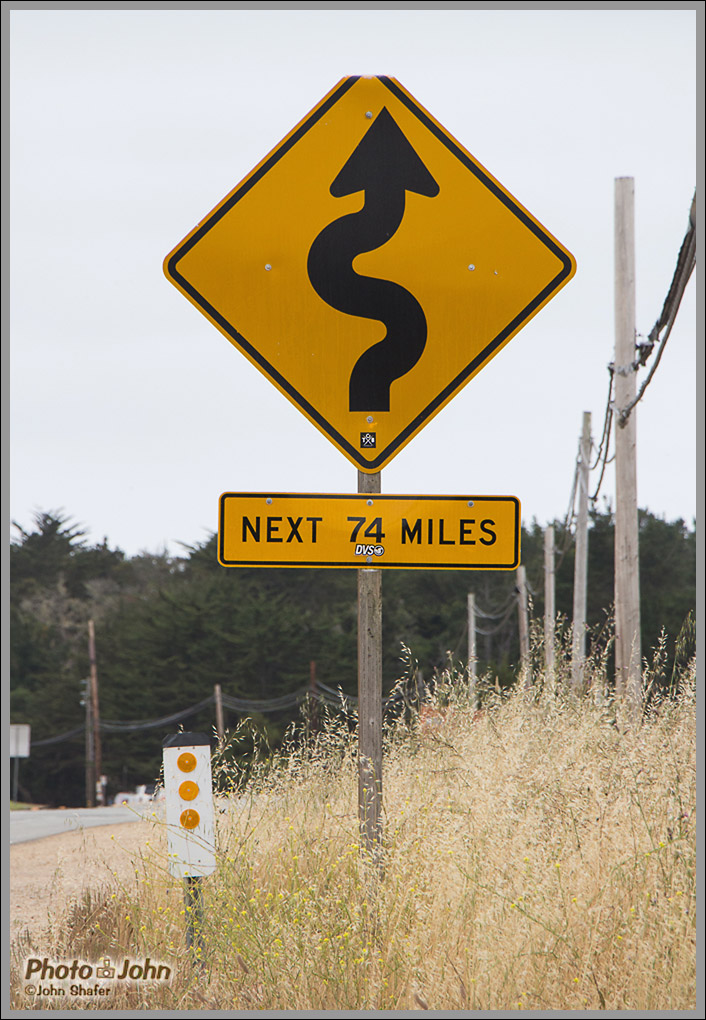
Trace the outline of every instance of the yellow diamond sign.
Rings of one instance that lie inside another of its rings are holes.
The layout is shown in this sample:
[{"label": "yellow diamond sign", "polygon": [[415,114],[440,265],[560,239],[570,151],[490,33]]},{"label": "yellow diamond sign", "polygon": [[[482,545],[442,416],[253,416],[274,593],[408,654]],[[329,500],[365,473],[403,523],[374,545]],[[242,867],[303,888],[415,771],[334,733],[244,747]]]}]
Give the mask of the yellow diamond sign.
[{"label": "yellow diamond sign", "polygon": [[392,77],[350,77],[343,79],[165,259],[165,274],[361,471],[378,472],[505,345],[576,272],[573,256]]}]

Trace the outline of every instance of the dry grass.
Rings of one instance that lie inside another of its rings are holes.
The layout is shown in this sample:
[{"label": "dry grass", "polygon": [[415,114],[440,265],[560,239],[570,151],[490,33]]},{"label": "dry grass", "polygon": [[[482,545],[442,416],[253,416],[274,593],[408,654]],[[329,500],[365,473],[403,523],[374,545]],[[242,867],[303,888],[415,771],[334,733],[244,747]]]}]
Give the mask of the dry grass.
[{"label": "dry grass", "polygon": [[[219,818],[220,865],[206,882],[201,965],[194,966],[184,946],[185,911],[180,884],[169,878],[160,850],[143,860],[140,895],[99,896],[75,909],[56,948],[63,958],[148,957],[171,964],[175,973],[167,986],[135,985],[102,1008],[322,1010],[444,1010],[585,1009],[680,1010],[695,1009],[695,672],[693,666],[682,678],[679,697],[654,709],[638,732],[620,732],[605,707],[556,695],[494,697],[487,691],[485,712],[479,716],[464,701],[465,687],[448,674],[436,692],[443,709],[425,725],[398,726],[387,735],[384,771],[385,838],[383,878],[361,858],[357,840],[357,771],[354,739],[334,721],[306,748],[289,748],[257,773],[243,796],[229,798]],[[29,1009],[15,978],[14,1005]],[[44,1008],[73,1005],[46,1000]]]}]

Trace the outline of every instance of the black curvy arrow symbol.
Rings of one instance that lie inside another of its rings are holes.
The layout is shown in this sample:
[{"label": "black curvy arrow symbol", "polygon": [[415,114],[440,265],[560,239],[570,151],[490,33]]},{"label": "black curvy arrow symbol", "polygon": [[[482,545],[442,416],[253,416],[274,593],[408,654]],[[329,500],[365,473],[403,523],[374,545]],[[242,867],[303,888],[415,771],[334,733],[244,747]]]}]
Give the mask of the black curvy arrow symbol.
[{"label": "black curvy arrow symbol", "polygon": [[389,411],[391,383],[412,369],[422,355],[427,340],[427,323],[422,307],[410,292],[394,282],[358,275],[351,265],[356,255],[377,249],[392,237],[400,225],[405,211],[405,191],[411,191],[431,198],[438,194],[439,187],[387,109],[383,108],[330,186],[333,197],[341,197],[361,191],[365,192],[364,208],[332,222],[316,237],[309,251],[307,268],[311,285],[326,303],[347,314],[381,321],[387,328],[386,336],[363,353],[354,366],[349,382],[349,410],[354,411]]}]

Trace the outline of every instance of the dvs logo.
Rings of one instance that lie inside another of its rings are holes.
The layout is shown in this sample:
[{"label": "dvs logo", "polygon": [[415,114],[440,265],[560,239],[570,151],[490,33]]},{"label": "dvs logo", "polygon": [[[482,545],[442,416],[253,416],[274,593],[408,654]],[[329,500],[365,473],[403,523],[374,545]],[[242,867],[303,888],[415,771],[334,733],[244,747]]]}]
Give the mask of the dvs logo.
[{"label": "dvs logo", "polygon": [[355,548],[355,555],[368,556],[377,556],[379,557],[384,555],[385,550],[383,545],[373,545],[357,544]]}]

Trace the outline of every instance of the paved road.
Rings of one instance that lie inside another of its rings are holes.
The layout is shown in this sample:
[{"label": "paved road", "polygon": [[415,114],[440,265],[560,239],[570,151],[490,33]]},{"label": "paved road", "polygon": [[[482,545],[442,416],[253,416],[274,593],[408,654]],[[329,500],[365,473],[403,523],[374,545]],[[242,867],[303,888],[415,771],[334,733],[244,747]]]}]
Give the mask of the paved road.
[{"label": "paved road", "polygon": [[160,807],[152,804],[131,806],[115,805],[110,807],[61,809],[17,810],[10,812],[10,843],[14,844],[43,838],[49,836],[74,831],[93,826],[110,825],[138,821],[144,812],[160,811]]}]

